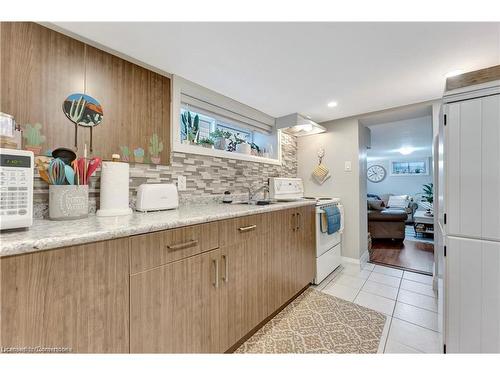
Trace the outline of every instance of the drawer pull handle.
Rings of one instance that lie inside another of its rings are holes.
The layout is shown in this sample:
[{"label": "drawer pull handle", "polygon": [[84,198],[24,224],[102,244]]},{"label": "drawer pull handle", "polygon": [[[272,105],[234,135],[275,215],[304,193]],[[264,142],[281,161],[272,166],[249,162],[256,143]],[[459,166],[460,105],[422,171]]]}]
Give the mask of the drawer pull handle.
[{"label": "drawer pull handle", "polygon": [[249,225],[251,226],[244,227],[240,227],[239,230],[241,232],[246,232],[251,231],[255,229],[256,229],[257,226],[255,225]]},{"label": "drawer pull handle", "polygon": [[214,265],[214,271],[215,275],[213,284],[215,288],[218,288],[219,286],[219,266],[218,261],[217,259],[213,259],[212,261]]},{"label": "drawer pull handle", "polygon": [[226,284],[228,281],[228,257],[226,255],[222,255],[223,260],[224,260],[225,269],[224,273],[223,280]]},{"label": "drawer pull handle", "polygon": [[179,250],[191,247],[197,246],[198,244],[198,240],[192,240],[187,242],[173,245],[167,245],[167,248],[171,250]]}]

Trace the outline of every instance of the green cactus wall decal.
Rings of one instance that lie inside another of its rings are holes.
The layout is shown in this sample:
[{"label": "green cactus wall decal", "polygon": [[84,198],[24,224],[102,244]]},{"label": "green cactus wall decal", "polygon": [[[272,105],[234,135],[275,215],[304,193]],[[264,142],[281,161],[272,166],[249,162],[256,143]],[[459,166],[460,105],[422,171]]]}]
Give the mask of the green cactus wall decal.
[{"label": "green cactus wall decal", "polygon": [[150,154],[154,157],[157,157],[163,150],[163,144],[159,139],[158,135],[155,132],[150,139],[150,143],[149,150]]},{"label": "green cactus wall decal", "polygon": [[129,150],[128,146],[120,146],[121,153],[122,155],[122,159],[125,161],[129,161],[130,157],[130,148]]},{"label": "green cactus wall decal", "polygon": [[41,134],[42,125],[39,123],[35,123],[35,125],[26,124],[24,128],[23,136],[26,140],[26,144],[29,146],[39,146],[45,142],[46,138],[46,137]]}]

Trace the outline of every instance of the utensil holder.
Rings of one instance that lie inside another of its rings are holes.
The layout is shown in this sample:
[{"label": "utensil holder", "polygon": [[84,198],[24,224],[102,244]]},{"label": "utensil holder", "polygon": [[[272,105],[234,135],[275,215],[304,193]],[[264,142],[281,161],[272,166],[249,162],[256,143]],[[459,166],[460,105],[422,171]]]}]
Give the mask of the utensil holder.
[{"label": "utensil holder", "polygon": [[88,185],[49,185],[49,218],[52,220],[71,220],[84,218],[88,216],[88,211],[89,201],[88,197],[89,189]]}]

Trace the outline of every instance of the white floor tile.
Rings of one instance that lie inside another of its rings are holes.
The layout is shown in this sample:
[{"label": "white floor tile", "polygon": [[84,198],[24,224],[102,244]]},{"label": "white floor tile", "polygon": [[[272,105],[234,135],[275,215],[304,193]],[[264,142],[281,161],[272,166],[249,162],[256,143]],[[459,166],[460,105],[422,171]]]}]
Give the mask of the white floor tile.
[{"label": "white floor tile", "polygon": [[440,346],[440,334],[436,332],[423,328],[405,321],[393,317],[386,345],[386,350],[388,342],[397,342],[426,353],[441,353],[442,349]]},{"label": "white floor tile", "polygon": [[401,278],[403,275],[403,271],[394,268],[386,267],[378,265],[375,265],[373,272],[381,273],[386,275]]},{"label": "white floor tile", "polygon": [[423,353],[419,351],[403,344],[396,341],[391,340],[387,340],[384,353],[389,354],[421,354]]},{"label": "white floor tile", "polygon": [[433,312],[410,305],[399,302],[397,302],[394,312],[394,317],[420,326],[434,331],[438,331],[438,322],[437,313]]},{"label": "white floor tile", "polygon": [[331,283],[336,283],[344,285],[352,288],[359,289],[362,287],[365,282],[365,279],[358,278],[356,277],[343,274],[331,281],[333,282]]},{"label": "white floor tile", "polygon": [[432,297],[436,297],[436,295],[431,285],[424,284],[417,282],[405,279],[402,279],[401,284],[401,289],[408,290],[417,293],[423,294]]},{"label": "white floor tile", "polygon": [[340,275],[340,272],[336,270],[325,278],[320,284],[316,285],[315,285],[312,287],[318,290],[321,290],[327,286],[334,278]]},{"label": "white floor tile", "polygon": [[323,292],[331,295],[348,301],[353,302],[355,298],[359,291],[359,288],[352,288],[341,284],[335,283],[331,283],[325,287],[322,291]]},{"label": "white floor tile", "polygon": [[396,298],[398,294],[398,288],[393,287],[383,284],[371,281],[368,280],[363,286],[362,289],[365,292],[377,295],[394,300],[396,300]]},{"label": "white floor tile", "polygon": [[412,272],[406,271],[405,271],[402,278],[407,279],[413,281],[418,282],[429,285],[432,285],[432,280],[433,280],[432,276],[424,275]]},{"label": "white floor tile", "polygon": [[401,280],[401,279],[396,277],[385,275],[380,273],[372,272],[368,279],[368,280],[380,283],[394,287],[398,288],[400,284]]},{"label": "white floor tile", "polygon": [[341,273],[344,274],[355,277],[360,278],[365,280],[370,276],[371,272],[372,271],[356,269],[350,268],[346,268],[342,270]]},{"label": "white floor tile", "polygon": [[382,313],[386,315],[392,316],[393,311],[394,309],[395,301],[387,298],[368,293],[360,291],[356,298],[353,303],[355,303]]},{"label": "white floor tile", "polygon": [[375,265],[372,263],[366,263],[363,267],[364,270],[372,271],[374,269]]},{"label": "white floor tile", "polygon": [[425,309],[435,312],[438,312],[438,302],[437,298],[432,297],[402,289],[400,289],[397,299],[400,302],[404,303]]},{"label": "white floor tile", "polygon": [[386,316],[386,320],[381,337],[377,353],[384,353],[384,351],[388,335],[391,323],[392,317],[388,316]]}]

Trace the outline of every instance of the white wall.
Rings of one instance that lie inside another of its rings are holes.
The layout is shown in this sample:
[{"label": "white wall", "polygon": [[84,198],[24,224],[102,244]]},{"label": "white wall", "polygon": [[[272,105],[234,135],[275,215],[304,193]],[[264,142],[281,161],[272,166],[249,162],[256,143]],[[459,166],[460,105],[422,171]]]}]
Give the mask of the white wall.
[{"label": "white wall", "polygon": [[[368,193],[380,195],[387,194],[401,195],[406,194],[413,196],[417,193],[422,193],[422,185],[434,182],[433,181],[432,170],[432,163],[429,156],[427,158],[429,165],[429,175],[413,176],[390,176],[390,160],[386,160],[368,161],[368,167],[375,165],[380,165],[384,167],[387,173],[386,177],[382,182],[374,183],[367,180],[367,191]],[[415,160],[415,158],[408,158],[403,157],[395,159],[399,160]]]},{"label": "white wall", "polygon": [[[341,199],[345,209],[345,226],[344,230],[342,256],[358,260],[366,250],[366,228],[364,223],[366,219],[366,199],[361,203],[360,194],[361,176],[366,176],[365,172],[361,170],[365,161],[360,162],[359,154],[360,146],[358,118],[349,118],[322,123],[327,129],[325,133],[298,138],[298,150],[297,154],[298,168],[298,176],[304,180],[305,195],[337,197]],[[332,177],[322,185],[315,182],[310,174],[318,161],[317,152],[320,147],[325,148],[325,155],[323,162],[329,169]],[[344,161],[350,161],[352,166],[352,172],[344,171]]]}]

